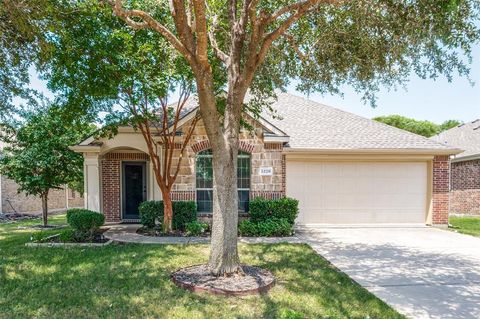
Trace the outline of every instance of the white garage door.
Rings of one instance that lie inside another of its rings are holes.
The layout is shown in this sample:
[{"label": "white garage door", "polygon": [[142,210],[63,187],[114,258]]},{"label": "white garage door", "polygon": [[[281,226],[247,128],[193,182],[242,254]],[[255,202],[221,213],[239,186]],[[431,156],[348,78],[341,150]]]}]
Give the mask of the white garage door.
[{"label": "white garage door", "polygon": [[286,194],[299,200],[300,213],[297,222],[301,224],[390,224],[405,223],[414,224],[419,223],[426,223],[427,164],[422,162],[389,163],[373,162],[305,162],[287,161],[286,170]]}]

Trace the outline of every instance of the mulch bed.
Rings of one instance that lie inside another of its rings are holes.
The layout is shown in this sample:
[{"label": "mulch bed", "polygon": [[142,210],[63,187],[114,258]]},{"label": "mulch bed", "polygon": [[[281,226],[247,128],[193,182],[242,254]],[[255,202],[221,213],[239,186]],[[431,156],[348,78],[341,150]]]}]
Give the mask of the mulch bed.
[{"label": "mulch bed", "polygon": [[242,265],[243,274],[234,274],[230,276],[221,276],[217,277],[213,275],[207,265],[196,265],[177,270],[171,276],[174,283],[180,287],[195,292],[206,292],[214,294],[230,296],[240,296],[265,293],[275,285],[275,278],[270,271],[254,266]]},{"label": "mulch bed", "polygon": [[[108,230],[108,228],[102,228],[98,231],[100,232],[94,236],[93,240],[89,241],[72,241],[67,243],[96,243],[101,244],[105,243],[109,241],[109,239],[102,234]],[[59,234],[55,234],[55,235],[50,236],[41,241],[41,243],[62,243],[64,242],[60,241]]]},{"label": "mulch bed", "polygon": [[[179,230],[175,230],[171,232],[167,233],[164,233],[161,228],[154,228],[152,229],[148,228],[140,227],[136,232],[141,235],[155,237],[189,237],[186,233]],[[206,232],[194,237],[208,237],[210,236],[210,232]]]}]

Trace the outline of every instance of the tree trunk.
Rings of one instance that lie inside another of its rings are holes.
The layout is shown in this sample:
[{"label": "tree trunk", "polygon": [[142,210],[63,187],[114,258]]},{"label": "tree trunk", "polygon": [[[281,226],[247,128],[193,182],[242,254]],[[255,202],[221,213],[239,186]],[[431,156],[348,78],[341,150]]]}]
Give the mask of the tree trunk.
[{"label": "tree trunk", "polygon": [[236,159],[237,151],[236,146],[228,150],[222,151],[217,150],[213,152],[213,169],[214,173],[213,194],[213,216],[211,246],[211,250],[209,264],[213,273],[218,276],[234,273],[240,270],[240,263],[237,246],[238,206],[237,183],[237,163]]},{"label": "tree trunk", "polygon": [[163,231],[164,233],[168,233],[172,232],[172,228],[173,210],[172,201],[170,196],[170,192],[169,191],[165,193],[162,193],[163,198],[164,212],[163,227]]},{"label": "tree trunk", "polygon": [[41,195],[42,207],[42,214],[43,226],[46,227],[48,223],[48,192],[45,193]]},{"label": "tree trunk", "polygon": [[[200,110],[207,134],[212,147],[213,157],[213,217],[209,266],[213,274],[217,276],[227,275],[241,271],[237,245],[238,209],[237,178],[237,160],[239,133],[239,126],[241,110],[236,113],[232,111],[232,98],[229,91],[229,96],[222,124],[216,105],[216,98],[211,73],[205,72],[196,76]],[[242,103],[243,99],[239,99],[237,103]]]}]

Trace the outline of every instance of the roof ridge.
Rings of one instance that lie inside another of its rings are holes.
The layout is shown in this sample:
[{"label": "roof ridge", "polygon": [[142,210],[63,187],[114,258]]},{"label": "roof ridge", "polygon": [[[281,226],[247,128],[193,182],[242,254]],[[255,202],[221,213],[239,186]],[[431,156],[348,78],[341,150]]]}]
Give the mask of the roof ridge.
[{"label": "roof ridge", "polygon": [[449,147],[448,145],[439,142],[427,137],[407,131],[387,124],[371,119],[362,116],[349,111],[346,111],[336,107],[312,100],[308,99],[304,97],[293,94],[286,92],[282,92],[282,94],[288,95],[313,103],[328,107],[336,111],[354,116],[363,120],[371,121],[372,122],[388,128],[389,129],[396,130],[406,134],[414,136],[414,137],[424,139],[422,140],[427,141],[435,143],[438,145],[445,147],[445,146]]}]

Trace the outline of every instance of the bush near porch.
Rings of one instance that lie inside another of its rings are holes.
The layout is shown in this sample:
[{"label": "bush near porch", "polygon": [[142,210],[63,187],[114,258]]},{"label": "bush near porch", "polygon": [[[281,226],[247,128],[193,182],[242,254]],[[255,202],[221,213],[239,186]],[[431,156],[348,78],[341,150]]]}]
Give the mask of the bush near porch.
[{"label": "bush near porch", "polygon": [[293,234],[293,228],[298,212],[298,200],[291,198],[285,197],[278,199],[271,200],[258,197],[249,202],[249,212],[250,220],[245,220],[239,223],[239,234],[242,236],[257,236],[261,237],[282,236],[289,236]]},{"label": "bush near porch", "polygon": [[[172,226],[173,230],[185,231],[186,224],[197,220],[196,203],[193,201],[176,201],[172,203],[173,213]],[[143,226],[147,228],[154,228],[157,221],[162,224],[164,211],[163,201],[145,201],[139,205],[140,221]]]}]

